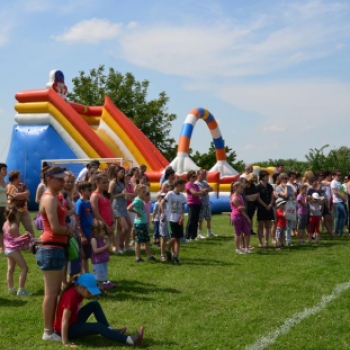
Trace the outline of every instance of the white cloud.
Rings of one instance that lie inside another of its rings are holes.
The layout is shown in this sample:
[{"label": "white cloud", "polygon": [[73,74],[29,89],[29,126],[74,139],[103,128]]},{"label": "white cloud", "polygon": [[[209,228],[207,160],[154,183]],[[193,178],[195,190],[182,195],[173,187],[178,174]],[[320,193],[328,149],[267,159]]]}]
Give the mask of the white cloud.
[{"label": "white cloud", "polygon": [[124,58],[136,65],[173,75],[179,75],[198,78],[202,76],[232,76],[230,77],[264,74],[296,65],[304,61],[316,59],[333,54],[335,47],[334,41],[341,42],[350,39],[350,23],[347,19],[349,12],[349,6],[345,3],[330,3],[323,1],[310,1],[312,2],[280,6],[274,8],[242,22],[234,18],[225,17],[220,11],[216,11],[209,25],[196,22],[171,24],[158,23],[154,25],[140,25],[137,30],[130,32],[126,31],[121,35],[120,40]]},{"label": "white cloud", "polygon": [[115,38],[120,32],[121,28],[121,24],[116,24],[112,23],[107,20],[94,18],[95,19],[81,21],[65,31],[65,33],[54,37],[53,38],[58,41],[71,42],[83,42],[91,44],[95,44],[101,41],[105,40],[109,40]]},{"label": "white cloud", "polygon": [[271,125],[262,129],[264,130],[262,131],[274,132],[278,132],[287,130],[286,129],[286,128],[280,125]]},{"label": "white cloud", "polygon": [[314,123],[320,125],[322,120],[322,126],[333,124],[335,116],[339,125],[347,122],[350,114],[350,84],[334,81],[291,81],[286,83],[282,82],[259,84],[244,84],[227,86],[217,89],[218,96],[226,102],[235,106],[242,110],[254,112],[255,114],[260,115],[264,122],[266,129],[271,129],[271,124],[275,129],[279,126],[297,127],[302,124],[313,125]]}]

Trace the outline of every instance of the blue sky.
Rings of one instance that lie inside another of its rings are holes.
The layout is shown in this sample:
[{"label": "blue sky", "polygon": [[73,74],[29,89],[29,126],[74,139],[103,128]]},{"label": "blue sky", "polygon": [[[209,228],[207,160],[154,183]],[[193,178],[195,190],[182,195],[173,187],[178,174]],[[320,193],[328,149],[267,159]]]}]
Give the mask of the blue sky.
[{"label": "blue sky", "polygon": [[[64,72],[68,88],[72,89],[71,79],[84,71],[103,65],[114,68],[122,73],[132,72],[138,80],[150,80],[149,98],[155,98],[160,91],[165,91],[170,98],[169,112],[177,114],[178,118],[173,124],[171,135],[177,140],[185,117],[195,107],[206,107],[216,117],[227,146],[236,151],[238,159],[247,162],[279,158],[294,158],[302,160],[310,148],[319,148],[326,144],[336,148],[349,145],[350,87],[350,1],[300,1],[176,0],[127,0],[60,0],[3,0],[0,12],[0,97],[0,116],[2,123],[0,142],[0,160],[5,160],[14,121],[14,95],[18,91],[45,87],[50,70],[59,69]],[[196,124],[190,147],[203,152],[207,151],[212,137],[202,121]]]}]

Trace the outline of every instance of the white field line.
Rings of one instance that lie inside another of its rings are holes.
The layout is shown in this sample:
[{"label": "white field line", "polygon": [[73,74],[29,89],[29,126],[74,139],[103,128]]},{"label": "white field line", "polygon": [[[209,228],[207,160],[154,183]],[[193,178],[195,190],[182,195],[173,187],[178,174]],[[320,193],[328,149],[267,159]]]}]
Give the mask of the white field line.
[{"label": "white field line", "polygon": [[341,295],[340,294],[349,289],[350,289],[350,281],[345,283],[339,284],[335,287],[331,294],[322,297],[321,301],[312,307],[305,310],[297,313],[290,318],[286,319],[283,325],[279,327],[274,331],[270,333],[266,336],[260,338],[254,343],[246,347],[245,350],[261,350],[265,349],[276,341],[279,336],[287,334],[291,329],[305,319],[319,312],[327,306],[331,302]]}]

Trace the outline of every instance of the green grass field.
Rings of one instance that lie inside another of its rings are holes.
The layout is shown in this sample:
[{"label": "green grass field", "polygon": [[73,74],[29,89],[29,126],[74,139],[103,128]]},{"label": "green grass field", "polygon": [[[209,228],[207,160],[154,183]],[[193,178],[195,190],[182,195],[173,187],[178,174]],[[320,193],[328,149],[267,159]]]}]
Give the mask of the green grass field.
[{"label": "green grass field", "polygon": [[[119,288],[100,300],[111,325],[115,327],[128,326],[128,332],[134,333],[141,324],[145,326],[144,348],[151,350],[162,349],[203,349],[213,350],[232,349],[244,349],[284,324],[285,320],[302,311],[319,303],[323,296],[330,295],[337,285],[350,280],[350,244],[348,236],[331,240],[324,235],[320,246],[295,246],[277,253],[273,248],[265,249],[255,248],[252,255],[234,255],[233,231],[226,214],[213,216],[213,229],[220,237],[193,242],[182,246],[180,256],[181,266],[175,266],[169,263],[134,263],[134,255],[122,256],[112,256],[109,264],[110,280],[120,283]],[[6,259],[4,255],[0,255],[0,269],[3,273],[0,288],[0,349],[60,349],[62,344],[41,341],[43,329],[41,306],[43,295],[43,284],[42,273],[36,266],[34,255],[25,251],[25,257],[30,267],[26,288],[35,294],[31,297],[21,298],[8,295],[6,280]],[[346,290],[324,308],[306,318],[290,329],[288,333],[279,335],[266,349],[350,349],[350,333],[348,329],[350,318],[348,307],[350,300],[350,291]],[[117,344],[97,336],[92,336],[76,342],[80,348],[89,349],[126,349],[131,347]],[[253,237],[252,244],[257,248],[257,240]],[[159,250],[153,249],[154,254],[159,257]]]}]

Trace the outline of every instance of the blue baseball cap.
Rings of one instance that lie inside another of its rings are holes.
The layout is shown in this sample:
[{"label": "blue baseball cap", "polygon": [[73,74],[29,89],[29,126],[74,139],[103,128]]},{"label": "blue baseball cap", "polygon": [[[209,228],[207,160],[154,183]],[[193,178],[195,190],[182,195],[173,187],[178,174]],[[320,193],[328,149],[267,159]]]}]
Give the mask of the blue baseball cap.
[{"label": "blue baseball cap", "polygon": [[94,276],[90,273],[82,273],[78,278],[76,282],[76,284],[80,285],[84,287],[93,295],[97,295],[101,294],[101,292],[98,287],[97,285],[97,281]]}]

